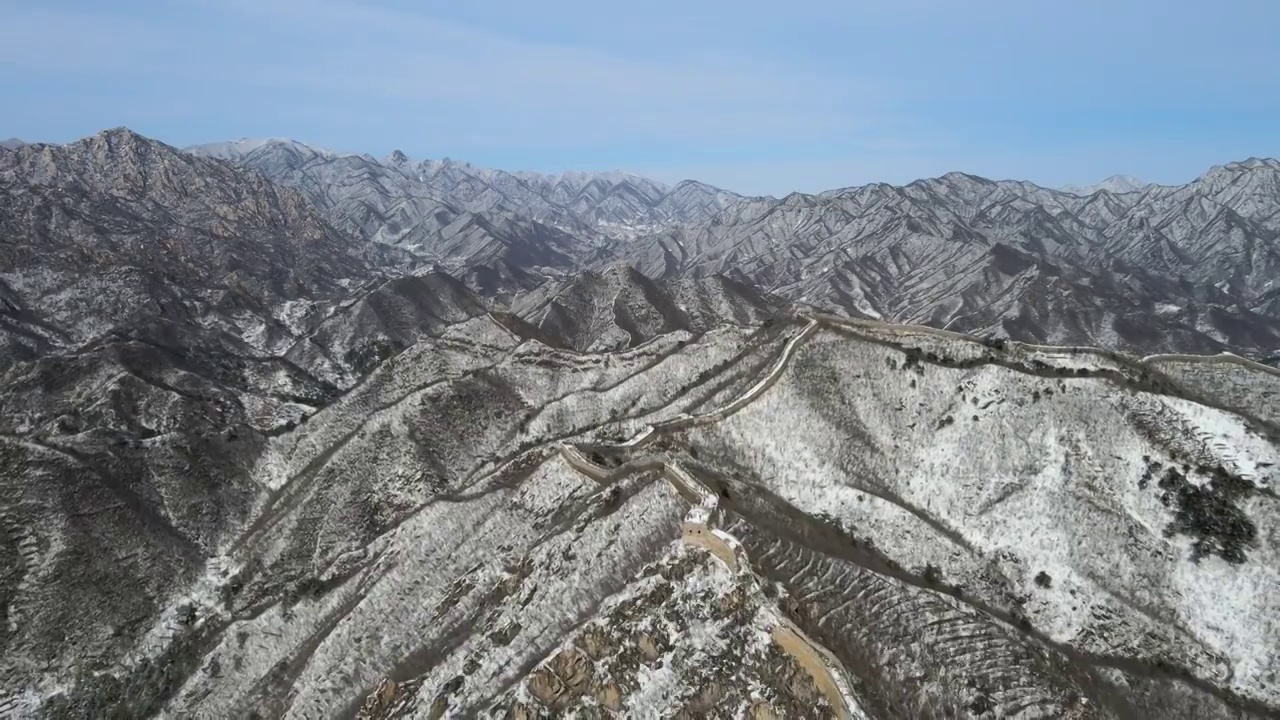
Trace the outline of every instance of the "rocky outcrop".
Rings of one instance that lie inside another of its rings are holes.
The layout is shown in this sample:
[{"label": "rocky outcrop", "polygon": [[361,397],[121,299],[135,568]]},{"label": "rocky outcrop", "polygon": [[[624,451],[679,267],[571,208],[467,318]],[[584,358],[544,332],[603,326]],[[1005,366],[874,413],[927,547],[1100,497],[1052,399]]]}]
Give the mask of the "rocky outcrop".
[{"label": "rocky outcrop", "polygon": [[401,694],[401,690],[397,683],[388,679],[384,679],[378,683],[373,692],[369,695],[361,706],[356,716],[357,720],[380,720],[391,717],[397,701]]}]

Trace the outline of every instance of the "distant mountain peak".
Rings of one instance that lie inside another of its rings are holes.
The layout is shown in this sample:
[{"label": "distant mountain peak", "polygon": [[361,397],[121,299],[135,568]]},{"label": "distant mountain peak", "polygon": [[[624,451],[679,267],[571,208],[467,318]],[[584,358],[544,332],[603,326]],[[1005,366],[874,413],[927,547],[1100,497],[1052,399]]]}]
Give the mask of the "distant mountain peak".
[{"label": "distant mountain peak", "polygon": [[[526,183],[548,187],[563,186],[575,192],[594,184],[604,188],[625,185],[648,189],[649,194],[663,194],[671,189],[665,184],[646,177],[622,170],[596,171],[573,170],[555,174],[532,171],[506,171],[486,167],[448,156],[424,160],[414,166],[431,175],[450,170],[459,171],[487,181],[499,176],[513,177]],[[265,147],[281,146],[327,158],[340,158],[352,155],[327,150],[284,138],[255,139],[243,138],[239,140],[207,143],[189,146],[183,149],[193,154],[227,160],[241,160]],[[413,164],[408,155],[401,150],[397,149],[383,159],[362,156],[376,163],[397,167]]]},{"label": "distant mountain peak", "polygon": [[952,183],[968,183],[975,182],[981,184],[991,184],[993,181],[987,178],[961,171],[951,171],[943,175],[940,179]]},{"label": "distant mountain peak", "polygon": [[737,194],[722,188],[700,181],[692,179],[685,179],[675,184],[671,189],[672,191],[681,190],[697,190],[710,193]]},{"label": "distant mountain peak", "polygon": [[148,138],[124,126],[120,126],[103,130],[91,136],[82,139],[71,145],[90,145],[104,141],[112,144],[129,145],[165,145],[160,141]]},{"label": "distant mountain peak", "polygon": [[1098,183],[1090,185],[1068,185],[1060,187],[1060,191],[1080,196],[1088,196],[1103,190],[1113,193],[1120,194],[1143,190],[1151,184],[1131,176],[1121,175],[1114,175]]},{"label": "distant mountain peak", "polygon": [[566,171],[557,176],[560,180],[585,184],[599,179],[612,184],[618,184],[637,180],[654,182],[645,178],[620,170],[610,170],[608,171]]},{"label": "distant mountain peak", "polygon": [[328,158],[338,158],[346,154],[315,147],[302,142],[285,138],[243,138],[239,140],[207,143],[185,147],[184,151],[196,155],[218,159],[236,161],[267,148],[284,148],[300,153]]},{"label": "distant mountain peak", "polygon": [[1280,170],[1280,162],[1275,159],[1267,158],[1251,157],[1245,160],[1232,162],[1213,168],[1213,170],[1224,169],[1230,171],[1242,171],[1262,169]]},{"label": "distant mountain peak", "polygon": [[126,127],[121,126],[103,130],[93,135],[78,140],[61,147],[74,151],[80,149],[89,149],[94,152],[100,152],[110,156],[127,156],[158,151],[166,157],[175,157],[183,152],[161,141],[140,134]]},{"label": "distant mountain peak", "polygon": [[4,148],[12,150],[23,146],[27,143],[17,138],[11,138],[0,141],[0,148]]}]

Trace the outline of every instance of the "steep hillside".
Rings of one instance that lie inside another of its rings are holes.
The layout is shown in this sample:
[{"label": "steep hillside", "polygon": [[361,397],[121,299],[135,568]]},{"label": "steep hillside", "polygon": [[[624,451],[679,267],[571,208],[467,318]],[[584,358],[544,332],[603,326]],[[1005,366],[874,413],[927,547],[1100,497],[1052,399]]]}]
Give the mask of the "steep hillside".
[{"label": "steep hillside", "polygon": [[26,145],[14,151],[0,150],[0,234],[7,240],[0,256],[0,282],[8,357],[29,357],[54,347],[72,347],[116,326],[151,316],[216,328],[236,336],[263,351],[278,347],[293,333],[281,312],[286,306],[329,302],[356,286],[398,274],[411,265],[406,254],[356,241],[334,230],[299,194],[274,186],[259,175],[216,161],[196,157],[118,128],[66,146]]},{"label": "steep hillside", "polygon": [[1277,582],[1275,556],[1277,427],[1249,411],[1237,414],[1147,365],[1095,352],[990,345],[904,328],[829,320],[819,325],[767,390],[726,417],[675,421],[632,447],[595,448],[610,464],[659,457],[702,477],[718,494],[727,530],[739,540],[755,571],[798,600],[783,606],[799,627],[830,648],[859,687],[870,716],[1003,715],[1018,710],[1106,717],[1232,717],[1236,706],[1259,712],[1277,702],[1275,645],[1280,628],[1273,594],[1257,589]]},{"label": "steep hillside", "polygon": [[616,265],[601,272],[582,272],[562,281],[553,281],[516,299],[512,310],[548,335],[558,338],[565,346],[584,351],[634,347],[659,335],[679,330],[701,333],[725,323],[744,325],[758,324],[784,311],[785,303],[778,298],[763,295],[750,286],[719,275],[709,278],[677,277],[654,281],[626,265]]},{"label": "steep hillside", "polygon": [[[451,165],[414,167],[396,156],[382,163],[369,156],[332,153],[289,141],[247,141],[189,148],[193,154],[230,159],[285,186],[298,189],[338,229],[369,242],[395,246],[468,280],[473,288],[491,295],[531,288],[543,281],[542,267],[565,269],[574,265],[577,258],[590,255],[592,231],[567,212],[518,214],[512,210],[520,206],[485,180],[464,173],[450,174]],[[557,222],[577,234],[558,228]],[[511,176],[510,183],[524,183]]]},{"label": "steep hillside", "polygon": [[736,269],[768,291],[857,314],[1032,341],[1092,344],[1140,352],[1189,350],[1211,352],[1227,347],[1252,354],[1270,354],[1280,338],[1271,283],[1280,253],[1275,242],[1280,235],[1280,163],[1267,159],[1219,166],[1188,186],[1153,186],[1119,194],[1104,189],[1085,197],[1020,182],[995,182],[957,172],[897,188],[883,184],[775,199],[763,198],[734,203],[705,222],[671,229],[614,249],[652,278],[678,272],[718,273]]},{"label": "steep hillside", "polygon": [[[13,606],[39,619],[16,624],[4,677],[20,678],[6,707],[40,707],[51,716],[152,713],[305,717],[362,711],[367,718],[455,713],[530,717],[573,707],[692,716],[828,707],[853,717],[998,717],[1024,713],[1085,717],[1261,717],[1280,708],[1276,674],[1276,541],[1276,429],[1264,413],[1162,370],[1172,360],[1141,362],[1108,353],[979,341],[935,331],[819,317],[690,335],[679,330],[620,353],[569,353],[514,334],[489,314],[447,326],[380,364],[366,379],[295,428],[260,441],[242,457],[249,508],[219,534],[218,551],[157,588],[158,577],[115,587],[124,595],[58,641],[27,629],[69,622],[31,599],[58,588],[68,602],[103,585],[51,584],[69,546],[51,523],[6,513],[24,571],[8,586]],[[150,605],[126,600],[146,588]],[[86,459],[63,455],[68,472]]]},{"label": "steep hillside", "polygon": [[[1280,556],[1276,483],[1280,456],[1280,372],[1224,351],[1275,353],[1275,162],[1259,160],[1219,167],[1189,186],[1079,195],[955,174],[898,188],[881,185],[776,199],[739,197],[691,181],[669,189],[625,174],[514,175],[453,162],[338,155],[279,140],[204,147],[200,158],[118,129],[69,145],[0,149],[0,327],[0,717],[544,717],[549,716],[1242,718],[1280,714]],[[1139,354],[1009,341],[1099,343]],[[906,317],[951,330],[884,323]]]},{"label": "steep hillside", "polygon": [[421,275],[410,275],[392,280],[336,307],[285,351],[284,357],[345,390],[383,361],[424,338],[439,335],[447,326],[487,313],[486,304],[459,281],[444,273],[432,272]]},{"label": "steep hillside", "polygon": [[698,221],[743,197],[690,180],[670,188],[653,180],[624,172],[569,172],[557,175],[486,168],[447,158],[414,162],[399,150],[384,158],[320,150],[289,140],[245,140],[193,146],[187,152],[236,161],[284,184],[302,189],[325,207],[332,206],[340,225],[348,218],[367,235],[382,234],[393,236],[431,214],[431,201],[444,202],[462,210],[494,216],[511,214],[581,236],[629,237],[644,230]]},{"label": "steep hillside", "polygon": [[777,198],[742,196],[690,180],[670,188],[624,173],[513,174],[446,159],[415,163],[399,152],[385,159],[316,150],[292,141],[246,141],[193,148],[193,152],[226,157],[305,192],[340,227],[367,239],[399,245],[445,268],[482,293],[508,299],[572,268],[628,263],[655,280],[675,274],[706,276],[736,273],[767,292],[849,313],[1032,341],[1098,345],[1142,353],[1231,349],[1261,358],[1280,347],[1280,316],[1273,286],[1280,234],[1280,162],[1256,159],[1217,167],[1187,186],[1158,186],[1118,177],[1093,186],[1050,190],[1024,181],[994,181],[957,172],[899,187],[879,184]]}]

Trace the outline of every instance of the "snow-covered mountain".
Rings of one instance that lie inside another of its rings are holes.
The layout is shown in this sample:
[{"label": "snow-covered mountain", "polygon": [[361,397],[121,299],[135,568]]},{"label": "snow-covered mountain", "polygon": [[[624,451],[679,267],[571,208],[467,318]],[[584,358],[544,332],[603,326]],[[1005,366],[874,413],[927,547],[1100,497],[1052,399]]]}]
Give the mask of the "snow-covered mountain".
[{"label": "snow-covered mountain", "polygon": [[[1192,718],[1264,717],[1280,706],[1275,674],[1277,552],[1274,489],[1279,452],[1255,390],[1275,386],[1275,374],[1252,366],[1171,358],[1145,363],[1099,352],[993,344],[934,331],[802,316],[753,327],[724,325],[696,335],[676,330],[624,351],[585,353],[555,349],[491,314],[454,322],[377,364],[365,380],[288,430],[263,437],[237,415],[210,414],[216,400],[155,383],[125,395],[109,385],[118,415],[82,413],[78,429],[52,423],[0,436],[8,497],[58,492],[59,503],[6,502],[3,516],[20,573],[11,583],[2,709],[19,713],[308,717],[360,712],[362,717],[533,716],[579,710],[621,715],[704,716],[816,712],[851,717],[1008,717],[1034,707],[1042,715]],[[66,364],[32,366],[6,386],[7,418],[40,407],[55,411],[103,391],[95,375],[69,374]],[[141,436],[145,428],[190,427],[179,410],[202,414],[230,464],[199,476],[226,496],[200,495],[168,436]],[[154,471],[145,484],[129,486],[131,462]],[[205,525],[197,507],[235,510]]]},{"label": "snow-covered mountain", "polygon": [[306,192],[337,226],[371,240],[394,243],[448,269],[480,291],[507,299],[574,268],[600,269],[624,261],[652,277],[740,273],[746,281],[787,298],[862,315],[1037,341],[1100,345],[1137,352],[1234,350],[1264,358],[1280,348],[1280,320],[1274,286],[1280,221],[1276,161],[1259,159],[1219,166],[1187,186],[1156,186],[1117,175],[1096,187],[1053,190],[1026,182],[994,181],[958,172],[900,187],[878,184],[776,198],[748,198],[690,180],[670,188],[625,173],[544,175],[504,172],[450,160],[412,161],[399,152],[386,159],[328,153],[283,140],[245,148],[233,160]]},{"label": "snow-covered mountain", "polygon": [[[877,185],[781,198],[742,198],[691,181],[660,192],[629,176],[528,178],[455,163],[333,154],[282,140],[202,158],[118,128],[69,145],[0,150],[0,586],[0,717],[437,717],[1264,718],[1280,713],[1280,510],[1280,371],[1231,355],[1135,354],[1007,340],[1096,341],[1127,349],[1272,347],[1278,162],[1257,159],[1218,167],[1188,186],[1085,196],[955,173],[902,187]],[[607,226],[634,211],[655,225]],[[874,317],[919,319],[948,329],[881,322]]]},{"label": "snow-covered mountain", "polygon": [[226,333],[267,353],[278,352],[298,331],[283,309],[320,308],[345,297],[356,288],[410,272],[423,261],[394,248],[365,242],[335,230],[301,194],[233,165],[189,154],[119,127],[64,146],[29,145],[0,153],[0,232],[7,250],[0,262],[0,291],[6,299],[0,313],[0,364],[58,349],[69,349],[134,320],[160,318],[167,322],[192,322]]},{"label": "snow-covered mountain", "polygon": [[1176,187],[1149,186],[1143,191],[1118,194],[1103,190],[1086,198],[1021,182],[993,181],[957,172],[901,187],[879,184],[807,195],[741,200],[701,222],[681,225],[616,247],[614,260],[627,259],[648,275],[738,271],[769,292],[866,316],[1042,342],[1100,345],[1139,352],[1234,349],[1263,356],[1280,344],[1275,281],[1280,262],[1280,164],[1273,160],[1253,160],[1214,168],[1192,183]]},{"label": "snow-covered mountain", "polygon": [[1099,183],[1088,185],[1068,185],[1058,188],[1063,192],[1085,197],[1092,195],[1097,192],[1105,190],[1111,193],[1120,194],[1140,191],[1151,185],[1132,176],[1114,175]]},{"label": "snow-covered mountain", "polygon": [[542,287],[518,297],[513,305],[513,311],[550,335],[561,338],[567,346],[584,351],[618,350],[637,346],[660,335],[678,331],[700,334],[728,322],[744,325],[759,324],[783,312],[786,306],[780,299],[762,294],[754,287],[723,276],[699,278],[683,276],[654,281],[628,265],[620,264],[599,272],[587,271],[573,275],[561,282],[549,282]]},{"label": "snow-covered mountain", "polygon": [[[232,160],[263,173],[271,179],[303,189],[325,189],[320,199],[339,204],[353,195],[367,198],[369,192],[377,193],[379,206],[394,206],[409,198],[430,198],[468,212],[501,214],[512,213],[566,231],[589,235],[624,235],[702,218],[709,208],[719,209],[740,197],[725,191],[698,185],[678,186],[679,193],[659,182],[624,172],[568,172],[556,175],[497,170],[447,158],[414,161],[399,150],[380,160],[367,155],[333,153],[288,140],[270,140],[212,144],[187,148],[190,152]],[[410,210],[408,221],[419,218]],[[365,229],[366,234],[376,234],[376,230]]]},{"label": "snow-covered mountain", "polygon": [[210,143],[187,147],[185,151],[202,156],[228,160],[238,159],[268,144],[273,143],[302,144],[282,139],[251,139],[246,138],[238,140]]}]

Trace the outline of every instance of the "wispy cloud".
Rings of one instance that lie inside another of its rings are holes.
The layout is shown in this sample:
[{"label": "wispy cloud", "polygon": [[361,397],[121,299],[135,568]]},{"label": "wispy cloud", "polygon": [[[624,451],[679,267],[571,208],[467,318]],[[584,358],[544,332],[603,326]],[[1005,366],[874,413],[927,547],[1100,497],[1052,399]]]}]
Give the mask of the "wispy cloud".
[{"label": "wispy cloud", "polygon": [[449,155],[520,170],[635,168],[666,178],[689,174],[748,191],[784,192],[883,179],[897,181],[954,169],[1051,183],[1082,182],[1120,172],[1168,182],[1238,156],[1280,154],[1274,119],[1280,111],[1280,47],[1272,38],[1280,7],[1269,0],[1167,1],[1156,12],[1148,0],[1082,0],[1068,4],[1001,0],[813,0],[796,12],[779,12],[776,0],[654,0],[623,5],[589,0],[143,0],[108,5],[94,0],[9,0],[0,23],[0,84],[7,88],[0,134],[59,141],[121,123],[177,144],[244,136],[290,136],[333,149],[385,153],[396,147],[419,157]]}]

